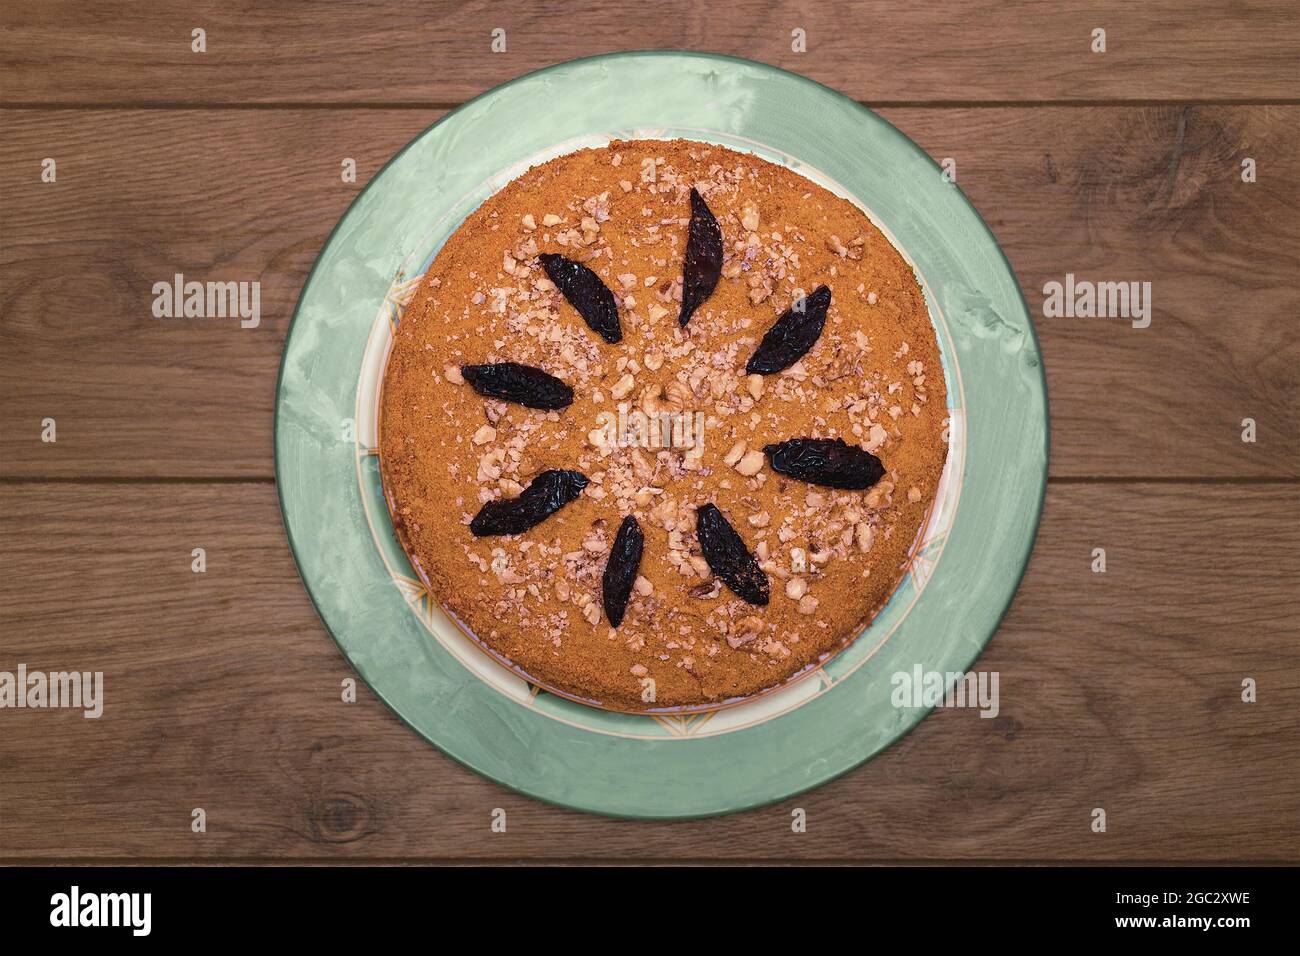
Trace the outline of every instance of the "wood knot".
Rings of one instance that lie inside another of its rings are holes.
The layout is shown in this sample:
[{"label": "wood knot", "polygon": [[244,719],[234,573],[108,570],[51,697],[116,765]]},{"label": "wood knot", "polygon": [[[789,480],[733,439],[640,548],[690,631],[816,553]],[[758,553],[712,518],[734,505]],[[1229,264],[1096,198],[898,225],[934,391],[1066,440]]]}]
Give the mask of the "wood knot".
[{"label": "wood knot", "polygon": [[1102,138],[1111,147],[1091,153],[1080,162],[1080,191],[1090,219],[1123,221],[1130,229],[1135,223],[1145,229],[1172,232],[1182,228],[1200,228],[1213,219],[1213,186],[1223,180],[1224,170],[1236,166],[1236,157],[1244,147],[1241,123],[1216,110],[1190,107],[1169,107],[1124,111],[1112,119],[1113,125]]},{"label": "wood knot", "polygon": [[306,813],[312,837],[318,842],[329,844],[341,844],[354,842],[372,834],[378,830],[377,821],[373,806],[365,799],[354,794],[342,793],[314,800],[306,806]]},{"label": "wood knot", "polygon": [[1001,715],[992,719],[992,726],[995,731],[1003,736],[1005,740],[1012,741],[1016,739],[1017,734],[1022,727],[1021,723],[1011,716]]}]

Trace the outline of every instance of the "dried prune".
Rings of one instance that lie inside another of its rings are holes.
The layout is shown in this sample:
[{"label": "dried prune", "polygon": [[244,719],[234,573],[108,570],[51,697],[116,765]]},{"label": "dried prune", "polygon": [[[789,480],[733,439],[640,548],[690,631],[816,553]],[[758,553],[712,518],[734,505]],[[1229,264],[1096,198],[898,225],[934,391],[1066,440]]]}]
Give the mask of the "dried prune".
[{"label": "dried prune", "polygon": [[736,594],[750,604],[764,606],[769,602],[769,583],[766,575],[762,570],[742,539],[715,505],[705,504],[697,510],[697,535],[704,558],[712,571]]},{"label": "dried prune", "polygon": [[615,538],[602,580],[602,593],[604,610],[611,626],[618,627],[622,621],[640,565],[644,544],[644,535],[635,517],[629,514],[621,524]]},{"label": "dried prune", "polygon": [[831,290],[823,284],[811,294],[793,303],[767,332],[746,367],[747,373],[770,374],[787,369],[805,355],[817,340],[822,332],[831,300]]},{"label": "dried prune", "polygon": [[566,407],[572,403],[574,395],[572,388],[561,380],[538,368],[512,362],[490,364],[468,365],[460,367],[463,377],[479,394],[492,398],[513,402],[532,408],[554,410]]},{"label": "dried prune", "polygon": [[557,254],[543,253],[539,258],[546,274],[593,331],[597,332],[608,344],[615,344],[621,341],[622,335],[615,297],[596,273],[584,265]]},{"label": "dried prune", "polygon": [[548,470],[537,475],[518,497],[511,499],[499,499],[485,503],[469,525],[472,534],[479,537],[487,536],[519,534],[535,526],[577,498],[590,481],[584,474],[571,470]]},{"label": "dried prune", "polygon": [[713,292],[721,274],[723,255],[722,233],[715,217],[698,191],[693,187],[690,192],[691,216],[689,223],[683,275],[682,301],[679,316],[679,325],[686,326],[695,311]]},{"label": "dried prune", "polygon": [[859,490],[872,487],[886,472],[880,459],[858,446],[847,444],[840,439],[793,438],[777,444],[767,444],[764,450],[774,471],[805,482],[840,489]]}]

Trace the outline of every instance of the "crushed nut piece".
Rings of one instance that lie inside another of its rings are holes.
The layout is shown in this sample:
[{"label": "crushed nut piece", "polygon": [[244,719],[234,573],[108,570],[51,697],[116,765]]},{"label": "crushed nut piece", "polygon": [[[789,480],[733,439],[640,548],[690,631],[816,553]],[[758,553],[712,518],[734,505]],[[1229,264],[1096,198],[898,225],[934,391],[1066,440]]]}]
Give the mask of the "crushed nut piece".
[{"label": "crushed nut piece", "polygon": [[866,507],[875,508],[879,508],[888,501],[889,497],[892,493],[894,486],[892,482],[886,480],[882,480],[870,490],[865,500]]},{"label": "crushed nut piece", "polygon": [[859,548],[862,552],[869,552],[874,542],[874,531],[871,526],[864,522],[856,525],[855,530],[856,541]]},{"label": "crushed nut piece", "polygon": [[763,452],[756,449],[752,449],[745,453],[734,466],[739,473],[748,477],[755,475],[762,469],[765,460]]},{"label": "crushed nut piece", "polygon": [[635,385],[634,377],[630,374],[624,374],[611,388],[610,393],[613,399],[620,400],[626,397],[633,389]]}]

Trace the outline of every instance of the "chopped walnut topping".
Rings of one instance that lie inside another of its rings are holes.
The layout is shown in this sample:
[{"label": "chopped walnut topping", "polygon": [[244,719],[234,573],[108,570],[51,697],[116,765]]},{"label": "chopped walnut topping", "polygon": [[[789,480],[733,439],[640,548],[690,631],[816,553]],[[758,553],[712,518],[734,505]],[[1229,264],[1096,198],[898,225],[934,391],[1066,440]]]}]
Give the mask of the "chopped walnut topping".
[{"label": "chopped walnut topping", "polygon": [[624,374],[611,388],[610,393],[613,399],[620,400],[626,397],[632,391],[635,386],[635,382],[634,377],[630,374]]},{"label": "chopped walnut topping", "polygon": [[893,483],[887,480],[882,480],[870,490],[865,500],[866,506],[870,508],[879,508],[887,502],[894,489]]},{"label": "chopped walnut topping", "polygon": [[874,542],[874,531],[871,526],[864,522],[856,525],[854,531],[856,540],[858,547],[862,552],[869,552]]},{"label": "chopped walnut topping", "polygon": [[868,441],[864,445],[865,450],[873,453],[885,444],[888,439],[888,434],[884,428],[876,422],[871,424]]},{"label": "chopped walnut topping", "polygon": [[726,641],[731,648],[736,649],[756,639],[763,630],[763,622],[758,616],[748,615],[737,621],[726,636]]},{"label": "chopped walnut topping", "polygon": [[739,473],[747,477],[755,475],[762,469],[765,460],[763,452],[756,449],[751,449],[744,454],[734,466]]},{"label": "chopped walnut topping", "polygon": [[692,588],[689,593],[691,597],[708,600],[718,597],[721,589],[721,583],[720,579],[715,578],[706,583],[698,585]]},{"label": "chopped walnut topping", "polygon": [[667,405],[671,411],[680,412],[686,409],[693,399],[693,395],[690,388],[683,382],[675,380],[667,386],[666,395]]}]

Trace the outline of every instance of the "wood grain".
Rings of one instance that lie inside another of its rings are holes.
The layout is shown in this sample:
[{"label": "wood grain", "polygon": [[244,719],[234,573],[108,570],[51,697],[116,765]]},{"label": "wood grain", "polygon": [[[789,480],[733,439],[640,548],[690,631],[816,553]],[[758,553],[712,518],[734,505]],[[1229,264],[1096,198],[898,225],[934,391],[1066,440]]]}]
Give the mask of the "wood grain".
[{"label": "wood grain", "polygon": [[[332,3],[185,2],[155,5],[119,0],[88,5],[67,0],[47,0],[39,4],[6,4],[0,42],[0,101],[97,104],[363,103],[452,104],[528,71],[570,58],[625,49],[678,48],[735,54],[793,69],[862,100],[908,102],[1086,100],[1229,100],[1299,98],[1300,17],[1290,0],[1106,2],[1072,4],[995,0],[912,5],[873,0],[813,4],[776,0],[733,0],[725,5],[666,0],[652,4],[620,4],[594,0],[527,3]],[[191,52],[191,30],[205,29],[207,53]],[[792,29],[806,30],[807,53],[792,53]],[[493,29],[506,30],[506,53],[490,52]],[[1106,53],[1091,52],[1093,29],[1106,29]]]},{"label": "wood grain", "polygon": [[[7,111],[0,118],[8,133],[0,148],[0,327],[6,344],[0,372],[0,475],[12,477],[269,477],[272,472],[271,427],[278,356],[296,297],[327,233],[360,187],[339,181],[340,159],[354,157],[363,184],[401,145],[440,115],[436,110]],[[1042,344],[1052,406],[1054,477],[1300,477],[1300,295],[1294,282],[1300,231],[1300,107],[1098,107],[1094,108],[890,109],[884,115],[938,159],[955,157],[960,184],[986,218],[1020,277]],[[1151,281],[1155,314],[1150,328],[1137,331],[1121,320],[1042,319],[1043,283],[1071,272],[1082,278]],[[162,320],[151,317],[152,285],[180,271],[190,278],[261,281],[262,326],[243,331],[234,320]],[[1242,184],[1239,161],[1248,155],[1258,162],[1259,182]],[[39,442],[40,422],[48,416],[58,421],[58,444]],[[1239,425],[1246,416],[1258,420],[1259,441],[1243,446]],[[57,157],[58,183],[39,182],[40,159]]]},{"label": "wood grain", "polygon": [[[1300,861],[1300,292],[1300,13],[1292,0],[1045,3],[736,0],[723,6],[680,2],[259,3],[255,0],[0,4],[0,668],[104,670],[108,709],[99,721],[71,712],[0,712],[0,860],[762,860]],[[1016,600],[978,666],[1001,674],[1001,715],[941,710],[867,766],[793,801],[735,816],[678,824],[625,823],[548,807],[490,784],[427,746],[363,687],[356,705],[340,702],[340,681],[353,675],[311,608],[286,547],[272,482],[271,427],[278,356],[297,295],[331,227],[379,166],[448,107],[534,68],[608,50],[656,47],[725,52],[790,68],[874,106],[936,158],[955,158],[959,182],[1004,247],[1034,315],[1048,375],[1053,431],[1052,481],[1033,559]],[[173,276],[262,282],[262,327],[152,319],[151,285]],[[1041,318],[1042,285],[1064,276],[1153,282],[1152,327]],[[339,160],[357,159],[359,184],[340,183]],[[58,183],[39,183],[42,158],[58,159]],[[492,808],[508,809],[508,833],[489,833]],[[808,833],[790,833],[792,807],[807,808]],[[57,418],[58,443],[39,441],[42,418]],[[1239,441],[1242,418],[1258,420],[1258,443]],[[191,548],[207,549],[208,572],[190,572]],[[190,832],[192,808],[208,811],[208,833]],[[1093,548],[1107,549],[1108,573],[1089,571]],[[1090,832],[1092,808],[1107,809],[1108,832]],[[1258,681],[1258,703],[1240,702],[1243,678]],[[507,30],[507,53],[489,52],[493,28]],[[207,30],[207,53],[190,52],[192,28]],[[1107,30],[1107,53],[1088,50],[1094,27]],[[1245,157],[1257,161],[1258,183],[1240,182]],[[807,53],[791,52],[793,28],[807,30]]]},{"label": "wood grain", "polygon": [[[273,486],[257,484],[0,485],[0,551],[9,557],[0,584],[1,666],[105,671],[105,715],[96,721],[68,711],[5,711],[0,739],[0,859],[133,858],[175,859],[791,859],[1292,860],[1300,847],[1300,771],[1293,757],[1300,728],[1300,655],[1294,624],[1300,616],[1300,487],[1288,483],[1237,487],[1128,482],[1051,486],[1034,559],[1011,611],[977,667],[1000,673],[1001,715],[988,721],[972,711],[939,711],[876,760],[830,785],[781,805],[715,820],[669,824],[619,822],[548,807],[489,784],[424,744],[362,687],[356,705],[340,702],[340,682],[352,673],[316,618],[286,550]],[[508,810],[508,833],[491,835],[488,816],[496,806]],[[808,833],[790,833],[790,809],[808,810]],[[1107,810],[1108,832],[1094,835],[1089,826],[1095,806]],[[190,572],[190,549],[207,549],[207,573]],[[1258,704],[1239,700],[1244,677],[1258,681]],[[1094,546],[1108,551],[1107,573],[1089,571]],[[207,812],[208,833],[190,833],[190,810]]]}]

